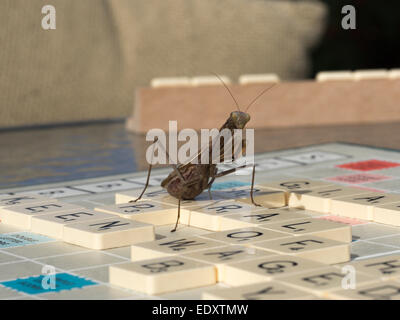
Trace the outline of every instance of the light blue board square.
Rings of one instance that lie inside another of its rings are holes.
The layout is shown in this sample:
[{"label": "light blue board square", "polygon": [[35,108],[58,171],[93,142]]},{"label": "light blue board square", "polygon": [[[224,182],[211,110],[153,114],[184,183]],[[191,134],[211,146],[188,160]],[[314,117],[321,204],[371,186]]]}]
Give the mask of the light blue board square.
[{"label": "light blue board square", "polygon": [[[49,288],[48,289],[43,286],[43,281],[44,277],[51,277],[51,275],[43,275],[30,277],[22,279],[18,279],[10,281],[1,282],[0,284],[4,286],[15,290],[21,292],[34,295],[39,294],[53,292],[57,292],[65,290],[70,290],[76,288],[82,288],[91,285],[97,285],[98,283],[87,279],[70,274],[66,273],[59,273],[54,275],[55,277],[55,289]],[[44,283],[48,284],[50,283],[49,278],[46,278]]]}]

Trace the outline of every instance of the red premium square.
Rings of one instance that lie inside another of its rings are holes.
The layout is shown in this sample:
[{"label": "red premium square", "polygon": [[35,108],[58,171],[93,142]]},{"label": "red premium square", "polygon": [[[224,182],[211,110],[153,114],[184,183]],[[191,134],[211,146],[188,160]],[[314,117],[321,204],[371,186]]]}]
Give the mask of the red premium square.
[{"label": "red premium square", "polygon": [[368,171],[385,169],[400,166],[400,163],[391,162],[373,159],[369,160],[363,161],[349,163],[340,165],[337,165],[337,167],[345,169],[348,169],[362,171]]},{"label": "red premium square", "polygon": [[327,215],[329,216],[317,217],[317,219],[321,219],[330,221],[342,223],[352,225],[366,224],[368,222],[366,221],[360,220],[352,218],[337,216],[331,215]]},{"label": "red premium square", "polygon": [[375,182],[383,180],[390,179],[391,177],[380,175],[375,175],[363,173],[359,173],[361,174],[355,174],[349,175],[339,176],[328,178],[326,180],[339,182],[351,184],[360,184],[372,182]]}]

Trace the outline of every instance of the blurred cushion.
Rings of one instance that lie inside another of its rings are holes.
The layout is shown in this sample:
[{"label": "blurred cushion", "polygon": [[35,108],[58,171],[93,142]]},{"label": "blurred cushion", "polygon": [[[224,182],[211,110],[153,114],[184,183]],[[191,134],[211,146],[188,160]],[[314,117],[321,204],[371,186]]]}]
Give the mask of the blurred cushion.
[{"label": "blurred cushion", "polygon": [[134,99],[134,87],[148,84],[153,77],[202,75],[214,72],[227,75],[234,79],[245,73],[276,73],[283,79],[293,79],[305,77],[309,68],[307,50],[317,42],[323,29],[323,22],[326,12],[325,6],[316,1],[219,0],[51,0],[56,9],[57,30],[42,30],[41,25],[41,7],[49,3],[42,0],[1,0],[0,5],[0,127],[6,127],[127,117],[131,112]]}]

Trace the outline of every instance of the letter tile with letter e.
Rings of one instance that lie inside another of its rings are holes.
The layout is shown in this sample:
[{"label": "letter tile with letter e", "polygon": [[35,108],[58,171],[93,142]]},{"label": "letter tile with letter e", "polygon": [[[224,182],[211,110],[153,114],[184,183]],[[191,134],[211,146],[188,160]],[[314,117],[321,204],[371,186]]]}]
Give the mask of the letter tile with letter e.
[{"label": "letter tile with letter e", "polygon": [[60,212],[82,210],[86,210],[83,208],[72,204],[59,202],[56,200],[49,200],[40,202],[8,206],[0,209],[0,219],[2,223],[26,229],[31,229],[31,217],[39,215],[48,214]]},{"label": "letter tile with letter e", "polygon": [[350,274],[341,271],[340,268],[334,267],[328,267],[328,268],[313,270],[287,276],[279,278],[279,281],[299,289],[307,291],[314,295],[325,298],[327,298],[327,292],[342,289],[347,289],[367,283],[377,281],[374,277],[361,273]]}]

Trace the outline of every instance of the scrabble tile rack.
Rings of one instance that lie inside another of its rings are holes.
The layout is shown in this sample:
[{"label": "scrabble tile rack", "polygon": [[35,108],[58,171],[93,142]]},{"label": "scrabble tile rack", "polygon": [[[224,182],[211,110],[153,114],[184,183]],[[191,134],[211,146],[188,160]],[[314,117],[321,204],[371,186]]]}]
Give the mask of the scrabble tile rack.
[{"label": "scrabble tile rack", "polygon": [[[398,299],[400,284],[400,230],[397,205],[400,201],[400,153],[395,151],[335,143],[274,152],[257,155],[256,199],[264,204],[262,208],[255,208],[247,203],[250,175],[230,175],[215,183],[212,202],[203,194],[194,202],[186,202],[183,206],[182,222],[175,234],[170,233],[175,216],[176,203],[156,186],[168,171],[164,169],[155,170],[151,187],[142,201],[133,205],[127,202],[140,192],[143,185],[144,172],[46,185],[1,190],[0,198],[0,299],[255,299]],[[343,289],[344,267],[357,270],[357,289]],[[61,279],[55,289],[45,289],[39,285],[50,267],[55,268],[56,279]],[[6,203],[5,199],[14,199],[14,203]],[[23,199],[22,193],[33,199]]]},{"label": "scrabble tile rack", "polygon": [[[274,88],[253,105],[250,111],[252,118],[251,127],[256,128],[289,127],[347,124],[358,124],[399,121],[399,114],[397,110],[397,101],[399,100],[400,70],[396,69],[389,70],[367,70],[323,72],[318,73],[315,80],[297,81],[292,82],[280,81],[276,74],[246,75],[241,75],[236,83],[231,83],[229,78],[223,77],[243,109],[264,89],[275,84]],[[170,128],[162,115],[167,111],[170,120],[179,120],[177,129],[190,128],[197,130],[204,128],[213,128],[218,123],[223,123],[229,114],[235,109],[235,105],[218,79],[214,76],[188,78],[184,77],[172,78],[158,78],[153,80],[150,86],[146,86],[136,89],[134,106],[131,117],[126,120],[126,130],[139,133],[144,133],[153,128],[160,128],[166,131]]]}]

